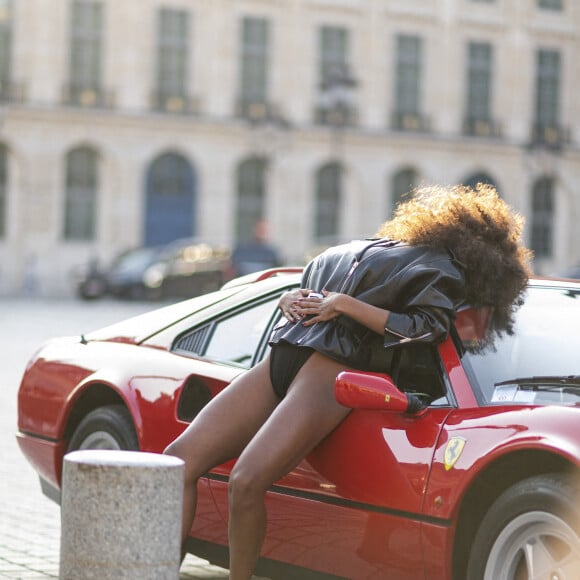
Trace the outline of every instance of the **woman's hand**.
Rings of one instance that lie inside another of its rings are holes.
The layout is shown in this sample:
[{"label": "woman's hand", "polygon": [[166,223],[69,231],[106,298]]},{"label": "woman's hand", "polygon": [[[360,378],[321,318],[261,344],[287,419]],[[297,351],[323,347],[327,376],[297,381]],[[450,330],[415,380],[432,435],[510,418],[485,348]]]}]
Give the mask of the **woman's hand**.
[{"label": "woman's hand", "polygon": [[278,305],[286,319],[292,322],[302,321],[303,326],[310,326],[317,323],[331,320],[341,315],[348,316],[378,334],[383,336],[390,311],[363,302],[346,294],[323,290],[321,295],[310,289],[296,289],[283,294]]},{"label": "woman's hand", "polygon": [[286,292],[282,295],[279,301],[278,305],[284,317],[291,322],[296,322],[302,319],[302,317],[299,313],[297,307],[299,300],[307,296],[313,291],[309,289],[297,289]]},{"label": "woman's hand", "polygon": [[303,323],[304,326],[309,326],[319,322],[327,321],[337,317],[341,314],[340,305],[346,295],[336,292],[329,292],[323,289],[322,296],[307,296],[299,298],[295,306],[297,314],[302,318],[308,317]]}]

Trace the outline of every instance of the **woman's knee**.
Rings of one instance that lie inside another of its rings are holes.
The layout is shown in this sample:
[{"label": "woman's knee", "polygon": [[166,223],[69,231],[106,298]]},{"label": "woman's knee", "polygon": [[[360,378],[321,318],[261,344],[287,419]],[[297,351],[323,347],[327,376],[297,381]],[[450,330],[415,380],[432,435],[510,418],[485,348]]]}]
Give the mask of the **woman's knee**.
[{"label": "woman's knee", "polygon": [[164,449],[163,454],[172,456],[183,460],[185,465],[184,473],[185,477],[185,483],[190,484],[195,483],[205,472],[204,468],[198,465],[195,454],[187,450],[186,446],[181,441],[177,440],[171,443]]},{"label": "woman's knee", "polygon": [[247,466],[236,464],[230,474],[228,490],[230,503],[231,507],[242,507],[246,505],[252,504],[257,501],[261,501],[270,484],[264,481],[261,475],[261,470],[251,466]]},{"label": "woman's knee", "polygon": [[176,457],[185,460],[186,454],[184,447],[179,440],[173,440],[164,450],[162,454]]}]

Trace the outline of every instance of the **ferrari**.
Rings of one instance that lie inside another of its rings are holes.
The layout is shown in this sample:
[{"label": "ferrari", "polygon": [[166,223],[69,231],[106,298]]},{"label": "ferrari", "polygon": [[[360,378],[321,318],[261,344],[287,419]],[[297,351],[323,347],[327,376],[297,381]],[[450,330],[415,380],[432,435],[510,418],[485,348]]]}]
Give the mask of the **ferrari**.
[{"label": "ferrari", "polygon": [[[346,419],[297,466],[267,491],[268,529],[257,573],[274,578],[309,578],[471,580],[580,579],[580,506],[578,493],[580,460],[580,281],[533,279],[518,310],[514,334],[500,335],[492,345],[483,345],[490,312],[466,308],[460,311],[448,337],[438,344],[408,344],[384,351],[391,371],[387,374],[348,370],[336,376],[335,397],[351,410]],[[63,458],[69,451],[89,448],[138,450],[159,453],[186,427],[209,400],[268,354],[268,337],[281,315],[277,306],[281,293],[300,285],[300,269],[272,269],[232,280],[217,291],[170,305],[87,334],[55,338],[40,347],[28,363],[19,388],[17,440],[23,453],[39,475],[42,492],[59,502]],[[233,461],[214,468],[199,483],[199,508],[186,545],[188,551],[221,566],[227,566],[227,486]],[[408,413],[408,394],[421,399],[425,407],[417,413]]]}]

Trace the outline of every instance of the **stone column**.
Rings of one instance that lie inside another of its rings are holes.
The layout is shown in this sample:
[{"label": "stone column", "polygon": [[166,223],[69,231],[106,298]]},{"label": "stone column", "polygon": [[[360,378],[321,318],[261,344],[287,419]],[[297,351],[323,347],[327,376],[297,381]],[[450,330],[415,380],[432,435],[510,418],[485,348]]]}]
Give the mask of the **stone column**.
[{"label": "stone column", "polygon": [[81,450],[67,454],[64,459],[61,513],[62,526],[61,533],[60,580],[177,580],[179,576],[180,558],[180,535],[182,515],[184,472],[183,461],[175,457],[142,452],[103,450]]}]

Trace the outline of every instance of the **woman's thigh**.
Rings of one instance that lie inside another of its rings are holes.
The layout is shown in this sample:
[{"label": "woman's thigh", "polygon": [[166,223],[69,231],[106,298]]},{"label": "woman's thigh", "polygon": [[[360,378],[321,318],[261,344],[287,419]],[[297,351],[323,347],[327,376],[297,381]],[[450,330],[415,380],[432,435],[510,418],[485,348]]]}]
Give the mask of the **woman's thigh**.
[{"label": "woman's thigh", "polygon": [[235,466],[235,477],[245,479],[258,489],[264,490],[292,469],[349,414],[349,410],[338,403],[334,396],[334,387],[336,375],[348,367],[315,352],[299,371],[291,385],[286,396],[245,448]]},{"label": "woman's thigh", "polygon": [[166,452],[181,457],[186,462],[186,475],[199,476],[215,466],[238,456],[279,403],[279,399],[274,392],[269,378],[269,356],[263,361],[237,378],[206,405],[184,432],[169,446]]}]

